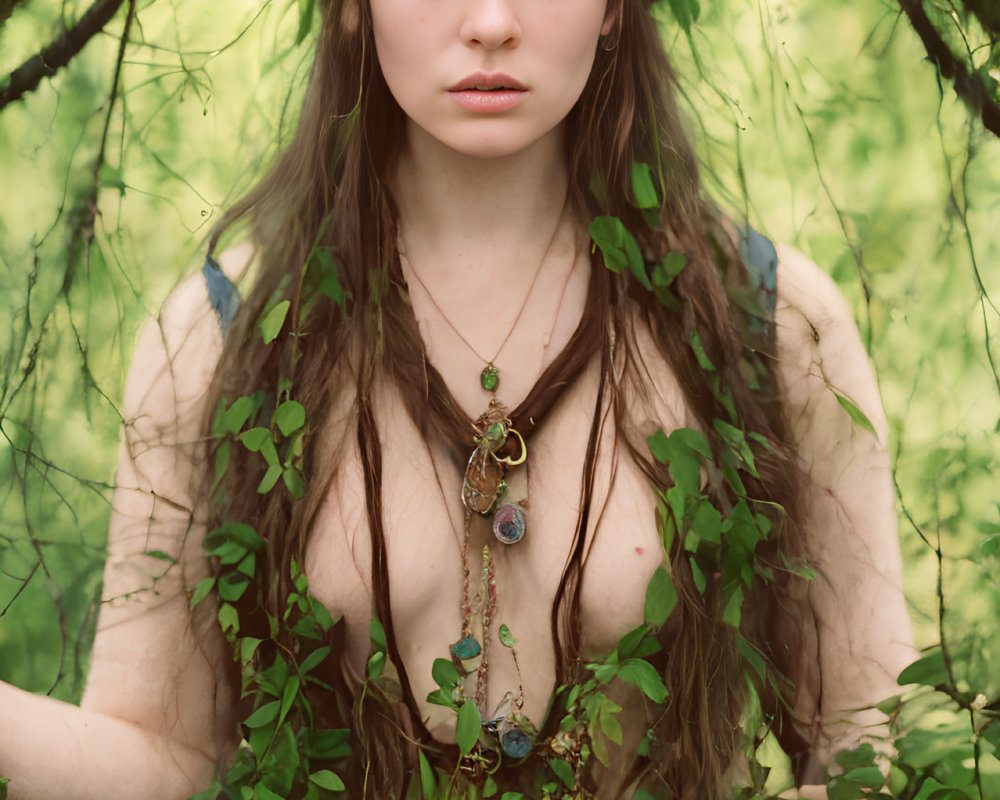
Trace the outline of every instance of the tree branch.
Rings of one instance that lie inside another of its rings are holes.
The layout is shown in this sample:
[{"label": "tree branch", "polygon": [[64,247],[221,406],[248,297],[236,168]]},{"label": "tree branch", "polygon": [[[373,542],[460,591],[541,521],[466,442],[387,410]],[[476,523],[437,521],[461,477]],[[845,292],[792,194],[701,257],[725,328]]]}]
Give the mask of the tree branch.
[{"label": "tree branch", "polygon": [[923,43],[929,58],[937,67],[941,75],[952,81],[956,92],[982,120],[985,128],[1000,137],[1000,108],[980,76],[974,73],[970,73],[965,64],[954,55],[931,22],[924,11],[921,0],[899,0],[899,4]]},{"label": "tree branch", "polygon": [[33,56],[9,74],[5,81],[0,82],[0,111],[10,103],[19,99],[25,94],[34,90],[43,78],[52,76],[80,52],[90,39],[102,30],[121,7],[123,0],[96,0],[74,26],[66,30],[39,53]]},{"label": "tree branch", "polygon": [[0,26],[2,26],[11,15],[14,9],[23,0],[0,0]]},{"label": "tree branch", "polygon": [[996,37],[1000,37],[1000,4],[996,4],[996,0],[964,0],[964,4],[965,8],[976,16],[985,31],[992,36]]}]

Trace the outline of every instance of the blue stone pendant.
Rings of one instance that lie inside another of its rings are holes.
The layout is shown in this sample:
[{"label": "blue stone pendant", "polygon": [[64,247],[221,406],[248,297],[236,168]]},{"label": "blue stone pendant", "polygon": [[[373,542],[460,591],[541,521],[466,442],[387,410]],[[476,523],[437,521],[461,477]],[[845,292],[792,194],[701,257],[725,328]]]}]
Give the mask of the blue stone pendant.
[{"label": "blue stone pendant", "polygon": [[502,503],[496,511],[494,515],[492,527],[494,534],[498,540],[506,544],[515,544],[523,538],[526,526],[526,516],[524,508],[516,503]]},{"label": "blue stone pendant", "polygon": [[475,657],[479,655],[481,651],[481,647],[477,640],[471,635],[467,635],[457,642],[452,644],[449,649],[453,657],[461,661],[464,661]]},{"label": "blue stone pendant", "polygon": [[501,734],[501,745],[504,752],[507,756],[516,759],[521,759],[528,755],[532,748],[531,740],[523,731],[516,727],[510,727]]}]

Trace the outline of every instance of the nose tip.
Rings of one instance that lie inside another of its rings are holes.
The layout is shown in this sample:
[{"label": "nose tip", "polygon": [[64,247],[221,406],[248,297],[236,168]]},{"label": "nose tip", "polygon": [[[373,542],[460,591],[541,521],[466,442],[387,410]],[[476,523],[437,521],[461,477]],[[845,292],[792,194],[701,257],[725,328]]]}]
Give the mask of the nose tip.
[{"label": "nose tip", "polygon": [[521,36],[521,30],[518,18],[509,0],[475,0],[472,4],[463,24],[461,34],[464,41],[470,45],[477,45],[490,50],[517,45]]}]

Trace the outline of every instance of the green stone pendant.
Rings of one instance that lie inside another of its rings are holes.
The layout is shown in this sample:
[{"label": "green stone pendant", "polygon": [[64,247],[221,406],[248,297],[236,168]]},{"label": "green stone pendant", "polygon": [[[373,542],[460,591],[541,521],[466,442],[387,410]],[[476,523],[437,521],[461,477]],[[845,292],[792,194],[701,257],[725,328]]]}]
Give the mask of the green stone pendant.
[{"label": "green stone pendant", "polygon": [[482,389],[493,393],[497,388],[499,383],[499,376],[497,368],[491,363],[488,363],[481,373],[480,377]]}]

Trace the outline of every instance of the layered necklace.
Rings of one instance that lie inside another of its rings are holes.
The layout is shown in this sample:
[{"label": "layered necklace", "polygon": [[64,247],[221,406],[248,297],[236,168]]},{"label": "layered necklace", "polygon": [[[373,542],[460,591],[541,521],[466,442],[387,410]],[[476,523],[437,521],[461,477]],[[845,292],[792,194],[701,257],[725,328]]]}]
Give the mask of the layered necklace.
[{"label": "layered necklace", "polygon": [[[565,213],[564,206],[514,319],[491,358],[485,358],[445,313],[400,247],[400,256],[409,264],[409,270],[438,313],[464,345],[484,364],[479,376],[480,387],[489,394],[487,408],[472,425],[472,448],[463,477],[461,496],[464,512],[463,579],[462,623],[460,636],[450,647],[451,656],[462,677],[465,700],[474,702],[480,714],[484,729],[495,738],[499,749],[514,760],[526,757],[531,751],[536,730],[523,713],[524,697],[523,685],[517,693],[507,692],[492,713],[487,713],[488,653],[498,596],[494,555],[489,543],[483,545],[478,573],[473,577],[470,567],[471,532],[476,517],[489,522],[495,539],[507,547],[523,540],[527,525],[527,447],[523,434],[516,429],[507,409],[497,398],[501,375],[496,363],[519,323],[555,241]],[[524,465],[524,495],[516,500],[510,499],[511,490],[507,479],[509,470]],[[543,339],[543,348],[547,348],[559,317],[564,296],[576,262],[575,249],[572,264],[567,273],[554,314],[552,328]],[[519,677],[520,672],[513,634],[502,624],[497,634],[501,644],[510,649]],[[473,752],[466,760],[468,769],[475,772],[490,768],[490,754]]]}]

